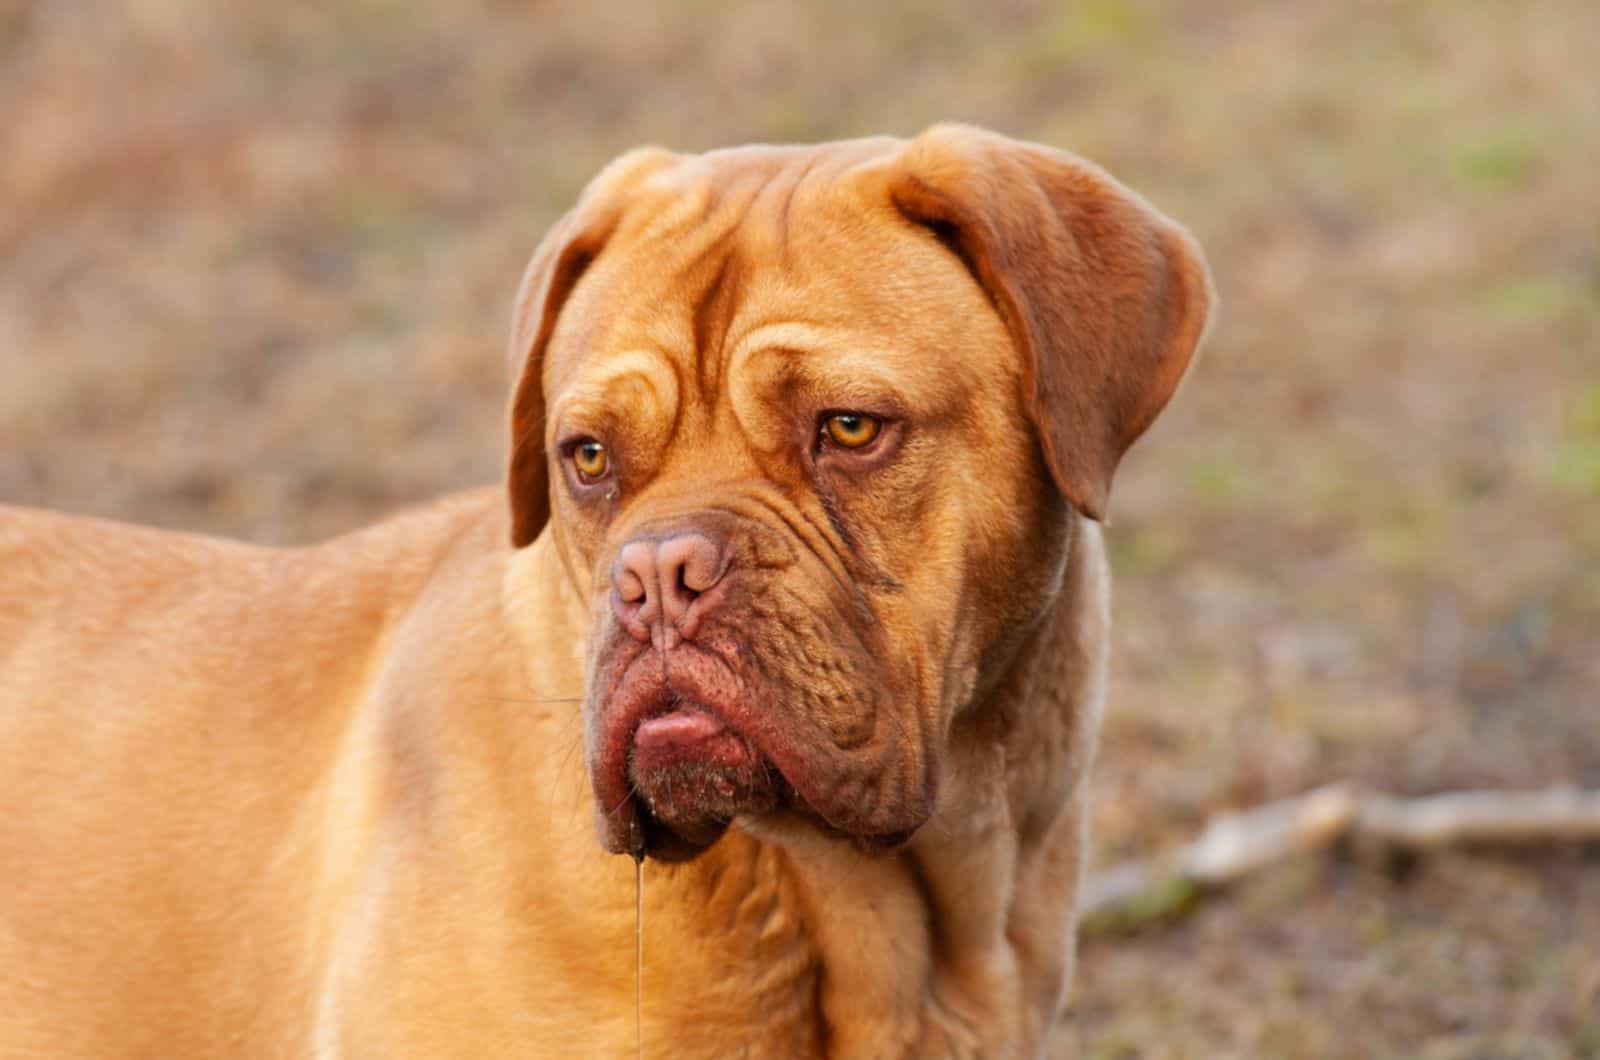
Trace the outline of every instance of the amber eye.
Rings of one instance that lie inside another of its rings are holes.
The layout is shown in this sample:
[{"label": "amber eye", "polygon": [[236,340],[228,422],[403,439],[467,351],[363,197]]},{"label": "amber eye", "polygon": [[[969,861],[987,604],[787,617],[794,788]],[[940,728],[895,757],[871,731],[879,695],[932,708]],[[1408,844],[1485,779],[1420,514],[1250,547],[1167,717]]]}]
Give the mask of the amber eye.
[{"label": "amber eye", "polygon": [[878,418],[862,413],[842,412],[828,415],[822,424],[822,432],[827,441],[843,449],[859,449],[871,443],[878,436],[882,424]]},{"label": "amber eye", "polygon": [[596,481],[605,475],[609,465],[608,456],[605,445],[591,438],[578,441],[571,450],[571,459],[581,481],[588,483]]}]

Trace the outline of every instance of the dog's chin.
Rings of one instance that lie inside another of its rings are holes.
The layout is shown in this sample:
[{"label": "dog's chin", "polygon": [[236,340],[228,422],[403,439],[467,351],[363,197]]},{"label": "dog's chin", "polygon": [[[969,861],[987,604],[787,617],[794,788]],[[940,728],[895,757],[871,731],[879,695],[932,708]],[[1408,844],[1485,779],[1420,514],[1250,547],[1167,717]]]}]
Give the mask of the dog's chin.
[{"label": "dog's chin", "polygon": [[602,845],[609,851],[664,862],[682,862],[694,859],[719,841],[736,818],[757,829],[757,834],[794,835],[796,829],[827,842],[846,842],[867,855],[889,852],[906,843],[917,830],[916,826],[888,833],[858,833],[835,827],[809,806],[776,766],[731,727],[698,707],[681,706],[671,712],[644,720],[633,738],[622,782],[611,787],[627,791],[612,813],[599,815],[598,828]]},{"label": "dog's chin", "polygon": [[906,842],[926,817],[932,794],[904,815],[862,816],[857,805],[828,801],[830,761],[796,743],[774,723],[775,711],[751,707],[741,684],[727,680],[720,662],[685,652],[675,658],[671,676],[641,655],[619,658],[606,695],[586,707],[601,719],[589,762],[597,806],[596,826],[601,845],[609,851],[665,861],[689,861],[718,842],[733,822],[809,824],[814,834],[849,842],[866,852],[882,852]]},{"label": "dog's chin", "polygon": [[630,806],[637,822],[637,849],[630,852],[664,861],[687,861],[715,844],[736,816],[764,813],[778,807],[781,781],[772,765],[755,750],[751,743],[716,716],[698,706],[679,702],[666,712],[643,719],[634,732],[626,766]]}]

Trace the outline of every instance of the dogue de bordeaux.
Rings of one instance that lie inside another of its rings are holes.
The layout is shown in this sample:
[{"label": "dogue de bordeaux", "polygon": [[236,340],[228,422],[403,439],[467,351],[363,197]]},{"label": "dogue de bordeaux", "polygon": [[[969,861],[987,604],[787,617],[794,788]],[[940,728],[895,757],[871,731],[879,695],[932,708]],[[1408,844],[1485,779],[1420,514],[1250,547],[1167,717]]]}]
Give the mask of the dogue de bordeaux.
[{"label": "dogue de bordeaux", "polygon": [[916,137],[680,154],[641,148],[604,168],[534,253],[513,308],[508,479],[310,548],[270,549],[35,511],[0,510],[0,1057],[276,1058],[777,1057],[1030,1057],[1045,1051],[1072,970],[1075,894],[1084,861],[1086,784],[1104,692],[1109,584],[1100,527],[1117,462],[1165,406],[1188,369],[1214,301],[1207,267],[1190,235],[1098,168],[1068,153],[947,124]]}]

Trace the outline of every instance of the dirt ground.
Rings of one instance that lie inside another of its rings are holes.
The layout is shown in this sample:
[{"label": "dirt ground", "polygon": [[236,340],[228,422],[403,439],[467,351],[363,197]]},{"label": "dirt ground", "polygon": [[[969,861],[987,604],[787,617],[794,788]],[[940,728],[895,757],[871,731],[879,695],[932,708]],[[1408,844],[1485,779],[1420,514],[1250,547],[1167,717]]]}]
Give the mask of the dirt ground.
[{"label": "dirt ground", "polygon": [[[972,120],[1093,156],[1192,227],[1208,249],[1225,303],[1202,364],[1118,481],[1111,536],[1119,588],[1114,689],[1098,782],[1098,857],[1104,862],[1177,844],[1212,814],[1346,777],[1400,794],[1470,786],[1600,785],[1600,5],[1588,0],[985,3],[820,2],[803,5],[467,0],[0,2],[0,499],[288,543],[312,540],[449,489],[494,479],[502,461],[503,335],[517,273],[540,234],[604,159],[642,141],[682,148],[915,130],[938,118]],[[1059,1052],[1094,1057],[1600,1057],[1600,856],[1570,849],[1537,855],[1475,850],[1396,867],[1349,856],[1285,866],[1204,904],[1181,922],[1087,940]]]}]

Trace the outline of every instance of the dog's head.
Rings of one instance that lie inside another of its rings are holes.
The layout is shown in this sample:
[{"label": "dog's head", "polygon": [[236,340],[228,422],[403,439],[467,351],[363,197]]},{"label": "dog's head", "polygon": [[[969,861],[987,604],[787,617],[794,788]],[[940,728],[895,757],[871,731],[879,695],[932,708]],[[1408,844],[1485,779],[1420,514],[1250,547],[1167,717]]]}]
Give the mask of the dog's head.
[{"label": "dog's head", "polygon": [[949,730],[1056,594],[1076,510],[1101,519],[1116,463],[1167,403],[1188,366],[1212,302],[1206,269],[1190,237],[1100,170],[1072,156],[965,127],[939,126],[912,141],[877,139],[811,147],[739,149],[689,157],[648,149],[624,156],[602,172],[534,254],[517,301],[511,350],[516,370],[509,483],[515,545],[528,545],[543,528],[590,609],[584,738],[603,845],[614,851],[681,859],[706,848],[735,816],[793,811],[869,847],[905,840],[932,814]]}]

